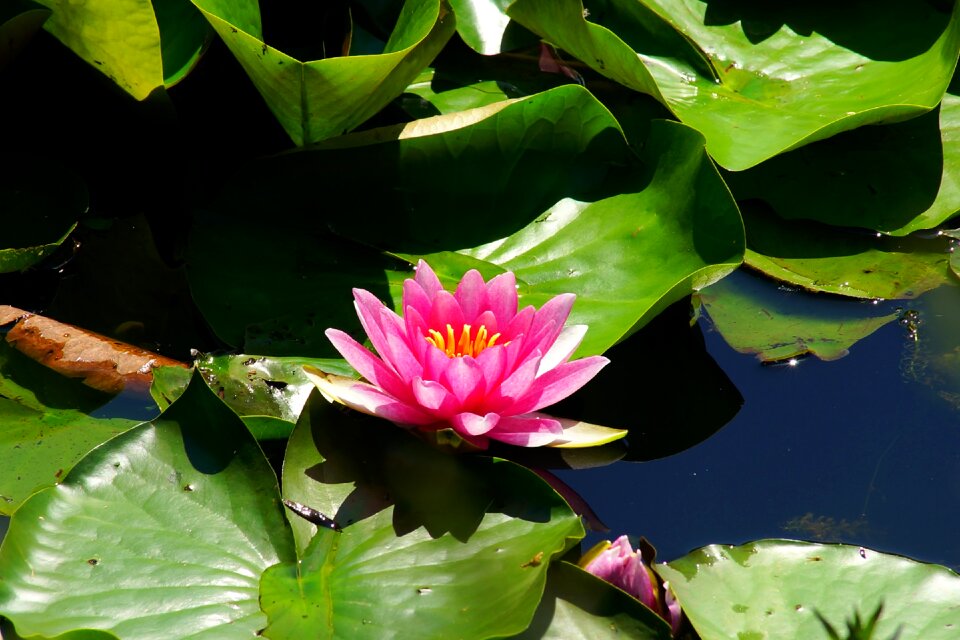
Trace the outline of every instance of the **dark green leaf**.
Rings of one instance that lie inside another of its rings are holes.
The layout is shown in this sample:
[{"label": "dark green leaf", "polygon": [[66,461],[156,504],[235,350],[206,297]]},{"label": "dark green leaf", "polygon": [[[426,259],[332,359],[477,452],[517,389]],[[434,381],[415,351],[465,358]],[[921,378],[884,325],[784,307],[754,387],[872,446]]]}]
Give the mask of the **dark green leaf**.
[{"label": "dark green leaf", "polygon": [[51,13],[49,9],[32,0],[9,0],[0,7],[0,71],[4,68],[19,52],[40,28]]}]

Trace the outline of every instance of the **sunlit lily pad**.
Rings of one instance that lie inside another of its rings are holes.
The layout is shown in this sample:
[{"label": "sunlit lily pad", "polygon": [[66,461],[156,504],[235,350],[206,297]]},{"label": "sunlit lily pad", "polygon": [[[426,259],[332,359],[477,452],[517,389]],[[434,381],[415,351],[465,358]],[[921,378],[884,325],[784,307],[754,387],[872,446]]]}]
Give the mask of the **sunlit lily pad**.
[{"label": "sunlit lily pad", "polygon": [[960,576],[946,568],[853,546],[814,544],[783,540],[764,540],[739,546],[715,545],[701,548],[684,557],[654,568],[671,586],[696,631],[703,640],[786,638],[828,638],[819,614],[833,626],[842,629],[855,613],[866,619],[882,604],[882,610],[874,638],[945,640],[955,638],[960,624]]},{"label": "sunlit lily pad", "polygon": [[849,301],[828,297],[814,298],[812,293],[777,291],[769,284],[746,274],[737,274],[701,291],[701,298],[713,324],[731,347],[742,353],[754,354],[763,362],[773,362],[785,360],[809,353],[823,360],[834,360],[845,356],[853,344],[898,318],[899,313],[880,314],[870,302]]},{"label": "sunlit lily pad", "polygon": [[436,0],[406,2],[383,54],[336,57],[302,62],[264,42],[258,1],[193,0],[238,60],[286,132],[297,145],[308,144],[343,134],[365,121],[403,91],[419,72],[431,62],[453,33],[455,20],[446,5]]},{"label": "sunlit lily pad", "polygon": [[80,57],[106,75],[125,91],[138,100],[144,100],[154,89],[173,85],[185,76],[198,60],[208,37],[208,31],[197,11],[185,0],[88,0],[79,3],[60,0],[37,0],[50,8],[54,11],[43,27]]},{"label": "sunlit lily pad", "polygon": [[253,635],[267,623],[258,601],[260,576],[267,567],[294,558],[292,539],[281,510],[276,478],[259,448],[235,415],[210,392],[198,375],[188,389],[160,418],[131,430],[89,453],[58,486],[36,494],[16,512],[0,551],[0,612],[12,621],[21,636],[52,636],[78,629],[104,629],[120,637],[151,639],[181,637]]},{"label": "sunlit lily pad", "polygon": [[[952,75],[960,46],[960,12],[942,13],[929,4],[898,1],[811,6],[732,3],[706,3],[695,0],[646,0],[643,4],[610,2],[592,6],[584,19],[581,1],[516,0],[507,8],[507,15],[613,80],[662,99],[681,120],[705,134],[708,152],[725,168],[743,170],[784,151],[864,125],[921,115],[938,104]],[[673,27],[682,38],[670,39],[662,33]]]},{"label": "sunlit lily pad", "polygon": [[949,246],[946,238],[936,237],[930,239],[878,237],[861,231],[835,228],[812,222],[780,220],[774,215],[757,207],[745,205],[742,209],[747,235],[746,264],[774,278],[813,291],[819,291],[860,298],[911,299],[940,286],[955,283],[948,270]]}]

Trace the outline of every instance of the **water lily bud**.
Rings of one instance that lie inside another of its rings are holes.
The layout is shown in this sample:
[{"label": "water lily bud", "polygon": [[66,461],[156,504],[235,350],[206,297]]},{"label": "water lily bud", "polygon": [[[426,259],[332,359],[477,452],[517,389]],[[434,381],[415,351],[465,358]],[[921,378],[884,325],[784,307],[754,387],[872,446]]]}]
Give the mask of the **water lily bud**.
[{"label": "water lily bud", "polygon": [[666,583],[663,586],[662,596],[657,577],[650,567],[645,563],[640,550],[634,550],[626,535],[618,537],[613,543],[604,541],[595,546],[583,556],[579,564],[585,570],[630,594],[669,623],[674,634],[678,631],[681,619],[680,607]]}]

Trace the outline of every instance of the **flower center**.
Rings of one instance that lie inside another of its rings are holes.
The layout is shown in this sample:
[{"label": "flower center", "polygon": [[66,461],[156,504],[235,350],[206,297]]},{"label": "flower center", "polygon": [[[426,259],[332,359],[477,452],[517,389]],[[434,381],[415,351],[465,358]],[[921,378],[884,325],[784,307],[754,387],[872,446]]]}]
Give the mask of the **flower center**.
[{"label": "flower center", "polygon": [[472,327],[468,324],[463,325],[458,340],[455,335],[453,327],[447,323],[446,328],[446,335],[434,329],[428,329],[429,335],[424,338],[445,353],[448,357],[477,356],[484,350],[495,345],[501,334],[497,333],[490,335],[483,324],[477,329],[475,337],[472,333]]}]

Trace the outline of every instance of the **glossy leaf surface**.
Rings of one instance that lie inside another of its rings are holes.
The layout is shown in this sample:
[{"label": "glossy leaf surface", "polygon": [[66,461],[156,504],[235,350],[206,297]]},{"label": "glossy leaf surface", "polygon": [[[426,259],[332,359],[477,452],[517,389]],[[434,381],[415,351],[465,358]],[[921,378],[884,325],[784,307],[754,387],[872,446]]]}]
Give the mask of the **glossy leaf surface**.
[{"label": "glossy leaf surface", "polygon": [[[742,2],[705,3],[694,0],[648,0],[641,4],[609,2],[590,9],[587,19],[577,15],[583,11],[580,1],[517,0],[506,11],[512,18],[572,54],[598,72],[625,85],[660,98],[684,122],[705,134],[708,151],[724,168],[743,170],[779,153],[862,125],[921,115],[938,104],[952,75],[960,46],[960,13],[944,14],[929,5],[899,1],[845,4],[841,9],[825,5],[817,7],[757,6]],[[680,38],[663,35],[672,28]]]},{"label": "glossy leaf surface", "polygon": [[182,397],[159,418],[129,431],[88,454],[58,486],[36,494],[16,512],[0,552],[0,611],[14,623],[19,634],[53,636],[75,629],[104,629],[122,638],[214,637],[254,635],[266,622],[258,604],[260,574],[271,565],[293,559],[290,532],[282,516],[276,479],[259,448],[235,415],[215,397],[197,375]]},{"label": "glossy leaf surface", "polygon": [[960,596],[960,577],[949,569],[853,546],[814,544],[784,540],[763,540],[738,546],[710,545],[655,569],[671,586],[702,640],[727,640],[731,638],[828,638],[818,613],[838,629],[858,611],[862,618],[870,616],[881,603],[883,608],[874,638],[891,638],[900,630],[900,638],[942,640],[955,637],[960,623],[960,610],[955,606]]}]

